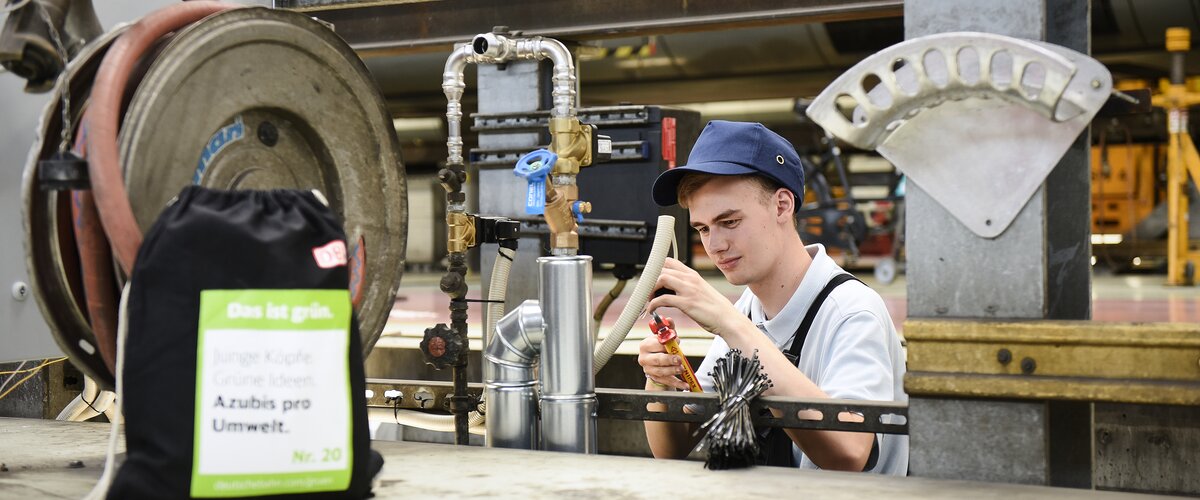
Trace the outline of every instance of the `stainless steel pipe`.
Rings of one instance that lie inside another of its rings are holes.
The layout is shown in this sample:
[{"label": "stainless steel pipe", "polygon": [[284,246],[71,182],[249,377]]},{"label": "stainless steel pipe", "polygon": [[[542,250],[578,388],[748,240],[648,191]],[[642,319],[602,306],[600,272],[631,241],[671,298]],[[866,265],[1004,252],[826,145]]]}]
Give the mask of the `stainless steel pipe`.
[{"label": "stainless steel pipe", "polygon": [[446,61],[442,79],[442,88],[447,100],[447,144],[449,164],[463,164],[461,129],[462,110],[461,101],[465,87],[463,73],[467,64],[496,64],[517,60],[541,60],[549,58],[554,66],[551,116],[558,117],[576,116],[577,95],[576,87],[577,79],[573,59],[569,50],[559,41],[540,37],[520,38],[511,38],[501,35],[488,33],[477,35],[471,43],[456,47]]},{"label": "stainless steel pipe", "polygon": [[563,451],[597,454],[596,419],[596,400],[592,367],[594,340],[590,332],[590,324],[592,277],[590,256],[560,256],[538,258],[540,282],[539,296],[544,319],[545,337],[543,341],[541,370],[542,448],[551,451]]}]

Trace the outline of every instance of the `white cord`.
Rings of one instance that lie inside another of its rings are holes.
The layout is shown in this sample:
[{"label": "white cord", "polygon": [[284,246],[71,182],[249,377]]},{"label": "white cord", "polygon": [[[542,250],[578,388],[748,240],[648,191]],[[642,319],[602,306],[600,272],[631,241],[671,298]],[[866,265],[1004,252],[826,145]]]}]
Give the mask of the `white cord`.
[{"label": "white cord", "polygon": [[84,387],[80,394],[57,415],[56,420],[65,421],[85,421],[100,415],[109,413],[116,395],[112,392],[100,390],[98,384],[90,377],[84,376]]},{"label": "white cord", "polygon": [[0,386],[0,394],[4,394],[4,390],[17,374],[21,373],[24,367],[28,360],[23,360],[12,373],[5,380]]},{"label": "white cord", "polygon": [[[123,371],[125,359],[128,324],[127,306],[131,283],[127,282],[122,290],[118,318],[117,343],[117,354],[115,368],[116,402],[111,406],[118,408],[123,404]],[[101,500],[106,497],[116,472],[115,458],[120,426],[123,419],[119,414],[116,419],[110,414],[111,419],[109,442],[103,473],[96,486],[83,499],[88,500]]]}]

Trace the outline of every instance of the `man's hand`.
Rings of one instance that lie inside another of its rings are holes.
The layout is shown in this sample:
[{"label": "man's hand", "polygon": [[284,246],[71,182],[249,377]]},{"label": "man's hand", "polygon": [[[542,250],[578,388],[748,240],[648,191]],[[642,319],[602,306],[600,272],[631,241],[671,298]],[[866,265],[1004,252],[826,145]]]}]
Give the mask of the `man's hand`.
[{"label": "man's hand", "polygon": [[680,310],[707,331],[719,336],[734,330],[739,319],[749,322],[733,305],[730,301],[709,284],[695,271],[673,258],[667,258],[654,289],[667,288],[672,290],[676,293],[659,296],[653,299],[646,306],[651,311],[661,307],[670,307]]},{"label": "man's hand", "polygon": [[663,345],[659,343],[656,337],[652,335],[645,338],[639,345],[639,351],[638,362],[642,367],[647,379],[664,388],[688,389],[688,384],[679,377],[682,372],[682,364],[680,358],[675,355],[667,354]]}]

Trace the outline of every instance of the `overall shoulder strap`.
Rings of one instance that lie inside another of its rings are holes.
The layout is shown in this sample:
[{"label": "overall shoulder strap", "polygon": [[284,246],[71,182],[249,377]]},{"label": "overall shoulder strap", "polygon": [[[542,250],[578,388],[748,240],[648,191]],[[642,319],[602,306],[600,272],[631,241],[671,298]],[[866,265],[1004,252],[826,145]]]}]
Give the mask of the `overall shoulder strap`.
[{"label": "overall shoulder strap", "polygon": [[815,298],[794,336],[792,344],[786,353],[791,360],[798,365],[802,348],[815,317],[828,296],[835,288],[848,281],[860,281],[852,275],[848,273],[843,273],[833,277]]}]

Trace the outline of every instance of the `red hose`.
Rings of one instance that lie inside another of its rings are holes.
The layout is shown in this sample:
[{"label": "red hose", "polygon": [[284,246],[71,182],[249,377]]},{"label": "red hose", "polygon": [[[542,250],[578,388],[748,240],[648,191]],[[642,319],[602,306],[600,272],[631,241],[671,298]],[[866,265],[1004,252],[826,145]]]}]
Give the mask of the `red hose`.
[{"label": "red hose", "polygon": [[[117,316],[119,306],[116,295],[116,284],[112,269],[112,255],[109,243],[102,230],[91,190],[72,190],[71,194],[72,226],[80,262],[87,314],[101,357],[110,372],[115,373]],[[81,158],[87,159],[87,125],[82,125],[76,130],[74,151]],[[86,112],[81,122],[86,123]]]},{"label": "red hose", "polygon": [[[108,239],[104,235],[91,191],[87,190],[71,190],[72,224],[79,256],[88,318],[102,359],[110,371],[115,374],[116,349],[117,313],[119,306],[116,294],[116,281],[112,271],[112,254]],[[86,127],[80,126],[75,151],[82,158],[86,158]]]},{"label": "red hose", "polygon": [[109,243],[102,230],[91,191],[85,190],[72,191],[72,208],[77,247],[80,255],[80,261],[86,300],[86,307],[92,330],[95,336],[98,349],[105,364],[115,375],[117,316],[119,306],[116,295],[116,284],[112,269],[112,255]]},{"label": "red hose", "polygon": [[119,120],[122,115],[122,98],[132,70],[144,53],[160,38],[213,14],[242,6],[216,1],[195,1],[168,5],[142,18],[116,41],[106,55],[93,84],[88,122],[89,132],[87,143],[89,154],[89,172],[94,198],[104,230],[112,244],[118,262],[126,274],[131,274],[142,239],[142,234],[134,217],[123,179],[118,147]]}]

